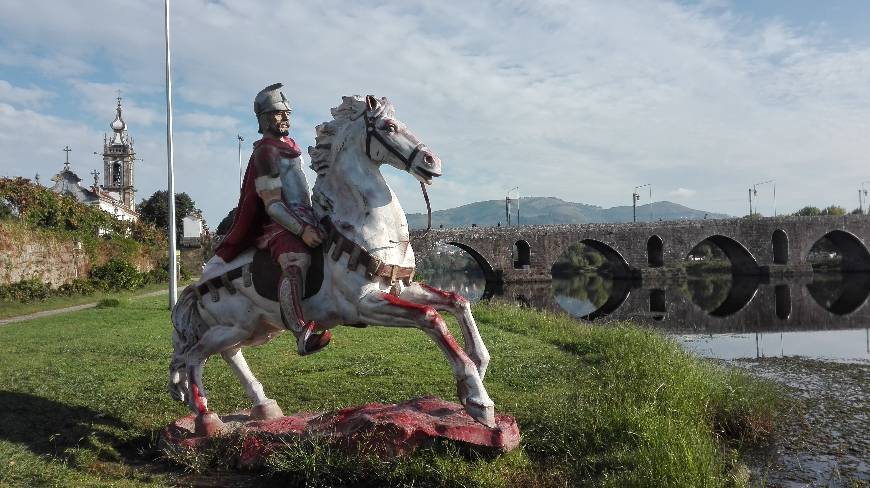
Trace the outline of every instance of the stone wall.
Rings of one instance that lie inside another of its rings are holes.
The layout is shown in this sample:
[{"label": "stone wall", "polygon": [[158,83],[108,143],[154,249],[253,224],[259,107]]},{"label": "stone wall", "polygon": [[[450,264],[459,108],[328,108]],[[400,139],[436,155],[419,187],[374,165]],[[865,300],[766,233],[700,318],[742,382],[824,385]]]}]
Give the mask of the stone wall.
[{"label": "stone wall", "polygon": [[[84,278],[88,276],[92,267],[101,265],[115,256],[116,251],[109,246],[102,252],[98,252],[94,261],[72,238],[64,238],[51,233],[31,230],[7,223],[0,222],[0,285],[7,285],[29,279],[38,279],[56,288],[77,278]],[[149,271],[157,266],[159,257],[146,252],[129,260],[140,272]]]},{"label": "stone wall", "polygon": [[6,285],[28,279],[38,279],[55,287],[68,283],[79,277],[86,277],[91,267],[90,258],[80,249],[76,249],[75,241],[58,239],[39,233],[0,225],[0,285]]}]

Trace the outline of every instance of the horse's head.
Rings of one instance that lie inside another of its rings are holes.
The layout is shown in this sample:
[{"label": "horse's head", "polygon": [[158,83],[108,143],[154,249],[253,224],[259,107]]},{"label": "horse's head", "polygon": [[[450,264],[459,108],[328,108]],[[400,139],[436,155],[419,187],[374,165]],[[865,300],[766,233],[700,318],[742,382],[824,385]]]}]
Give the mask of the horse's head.
[{"label": "horse's head", "polygon": [[422,183],[431,184],[433,178],[441,175],[441,159],[416,137],[407,127],[404,123],[395,118],[393,106],[386,98],[377,99],[369,94],[366,98],[366,107],[359,115],[364,118],[366,133],[362,139],[365,153],[372,161],[389,164],[399,169],[407,171]]}]

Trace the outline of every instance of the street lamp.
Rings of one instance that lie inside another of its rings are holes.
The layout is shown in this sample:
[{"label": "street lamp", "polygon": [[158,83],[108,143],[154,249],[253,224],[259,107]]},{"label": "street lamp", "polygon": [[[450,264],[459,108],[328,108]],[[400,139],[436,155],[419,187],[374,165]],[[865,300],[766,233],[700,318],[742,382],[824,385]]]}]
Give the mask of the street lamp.
[{"label": "street lamp", "polygon": [[[862,215],[864,215],[862,193],[865,198],[868,194],[868,190],[863,186],[867,183],[870,183],[870,179],[859,183],[858,191],[859,203],[859,210]],[[870,207],[868,207],[868,213],[870,213]]]},{"label": "street lamp", "polygon": [[508,190],[505,201],[506,201],[506,212],[507,224],[509,227],[510,223],[509,205],[511,200],[509,196],[510,192],[517,190],[516,204],[517,202],[517,218],[516,224],[519,228],[520,224],[520,202],[519,185]]},{"label": "street lamp", "polygon": [[753,196],[757,196],[757,187],[765,184],[772,183],[773,185],[773,204],[774,216],[776,216],[776,190],[775,179],[769,180],[753,184],[752,188],[750,192],[750,218],[752,215],[752,200]]},{"label": "street lamp", "polygon": [[[632,197],[633,215],[633,222],[636,222],[636,204],[638,200],[639,202],[640,196],[638,192],[638,189],[645,187],[649,187],[649,191],[650,205],[652,198],[652,189],[651,184],[647,183],[647,184],[636,186],[635,185]],[[650,208],[650,221],[652,221],[652,211]]]}]

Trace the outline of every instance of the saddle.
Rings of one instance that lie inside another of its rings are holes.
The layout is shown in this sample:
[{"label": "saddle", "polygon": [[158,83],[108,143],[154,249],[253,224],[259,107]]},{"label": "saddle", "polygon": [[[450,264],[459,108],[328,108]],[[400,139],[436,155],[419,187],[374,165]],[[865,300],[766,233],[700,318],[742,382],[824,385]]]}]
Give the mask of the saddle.
[{"label": "saddle", "polygon": [[[320,246],[312,249],[310,265],[306,275],[303,299],[310,297],[318,293],[322,285],[325,252],[332,248],[331,259],[338,261],[343,253],[348,253],[348,268],[354,272],[361,265],[370,279],[376,276],[388,278],[394,286],[398,280],[408,286],[413,279],[415,268],[387,264],[375,257],[350,239],[346,238],[333,224],[328,217],[324,217],[320,222],[327,231],[327,236]],[[259,295],[273,301],[278,301],[278,288],[282,275],[282,270],[279,264],[273,260],[269,251],[257,249],[251,262],[196,285],[195,291],[200,299],[209,293],[213,301],[219,301],[218,289],[225,288],[232,294],[237,292],[231,281],[241,276],[245,287],[253,286]]]}]

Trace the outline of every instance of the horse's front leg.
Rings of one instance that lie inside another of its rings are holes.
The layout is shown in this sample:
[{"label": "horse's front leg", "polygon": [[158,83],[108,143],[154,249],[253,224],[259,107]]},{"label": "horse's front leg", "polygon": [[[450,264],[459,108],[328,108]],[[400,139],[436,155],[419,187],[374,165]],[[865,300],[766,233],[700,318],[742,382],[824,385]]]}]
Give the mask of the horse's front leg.
[{"label": "horse's front leg", "polygon": [[379,291],[372,291],[364,296],[360,301],[359,313],[362,320],[368,324],[401,327],[416,327],[427,333],[439,347],[448,359],[457,382],[457,394],[467,413],[477,421],[489,427],[495,427],[494,404],[487,393],[477,369],[477,365],[468,357],[450,333],[443,319],[434,307],[416,303]]},{"label": "horse's front leg", "polygon": [[471,307],[469,301],[458,293],[445,291],[419,282],[413,282],[402,290],[399,296],[401,299],[422,305],[430,306],[439,311],[450,312],[456,317],[462,332],[465,352],[477,367],[480,378],[484,379],[490,358],[488,350],[482,339],[471,311]]}]

